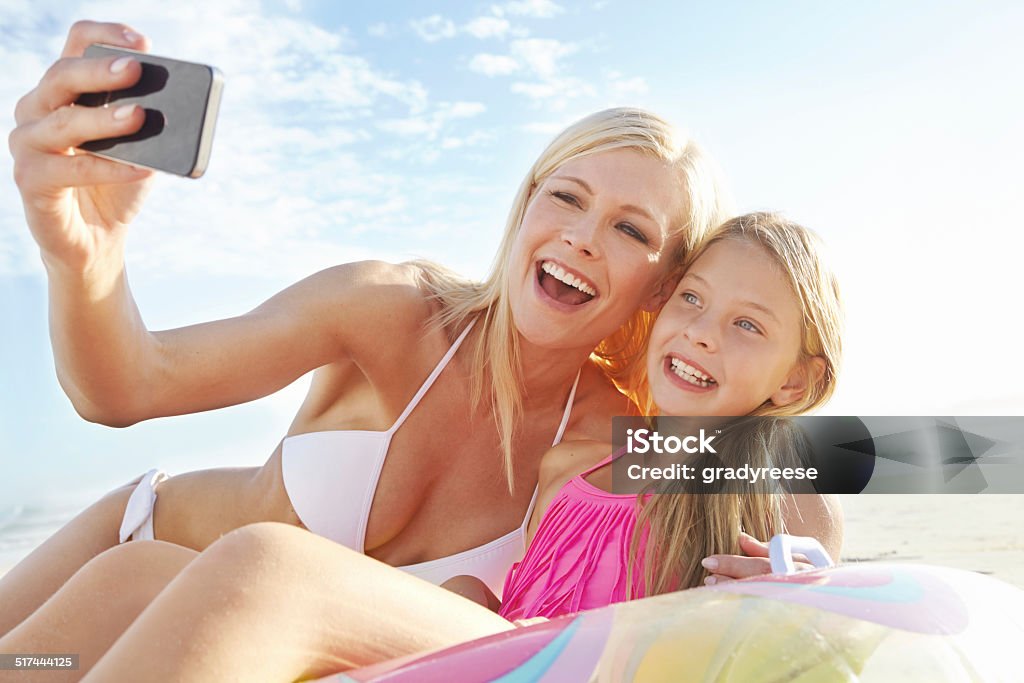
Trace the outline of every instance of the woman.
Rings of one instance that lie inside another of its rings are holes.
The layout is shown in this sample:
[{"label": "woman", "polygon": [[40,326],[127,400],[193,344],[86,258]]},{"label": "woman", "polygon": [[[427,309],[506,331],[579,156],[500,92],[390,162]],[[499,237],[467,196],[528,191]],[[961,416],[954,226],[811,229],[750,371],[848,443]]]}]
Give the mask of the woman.
[{"label": "woman", "polygon": [[[632,409],[611,380],[643,338],[653,311],[670,290],[669,266],[721,217],[720,199],[709,164],[698,148],[656,117],[634,110],[611,110],[586,118],[560,135],[534,165],[515,199],[493,272],[484,283],[468,282],[432,264],[351,263],[312,275],[240,317],[156,333],[146,329],[128,287],[123,256],[128,225],[142,204],[151,173],[69,150],[85,141],[130,133],[142,126],[142,112],[71,107],[80,93],[125,88],[140,77],[138,61],[79,58],[87,45],[97,42],[145,50],[147,41],[124,25],[81,22],[72,27],[61,59],[18,104],[10,144],[29,226],[40,247],[49,282],[52,339],[59,379],[80,414],[95,422],[122,427],[147,419],[232,405],[264,396],[315,369],[311,389],[285,437],[262,468],[196,472],[161,482],[152,508],[158,476],[113,492],[73,520],[0,581],[0,634],[26,620],[88,560],[118,543],[120,530],[201,551],[223,534],[251,522],[274,521],[309,528],[379,560],[436,582],[470,572],[495,586],[523,549],[521,528],[534,494],[539,459],[554,440],[604,438],[610,417]],[[143,510],[137,519],[124,513],[133,490]],[[179,553],[165,564],[171,574],[182,566]]]}]

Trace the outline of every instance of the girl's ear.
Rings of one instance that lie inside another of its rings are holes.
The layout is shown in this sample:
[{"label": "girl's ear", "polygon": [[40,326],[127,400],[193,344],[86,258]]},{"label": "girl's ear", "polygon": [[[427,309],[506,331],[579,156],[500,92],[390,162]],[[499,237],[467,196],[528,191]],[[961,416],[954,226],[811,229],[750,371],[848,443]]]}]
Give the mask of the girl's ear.
[{"label": "girl's ear", "polygon": [[665,278],[649,299],[642,305],[642,309],[649,312],[656,312],[667,302],[675,290],[682,277],[682,273],[675,273]]},{"label": "girl's ear", "polygon": [[768,398],[775,406],[780,407],[792,404],[802,399],[807,392],[808,387],[815,386],[821,381],[825,374],[826,366],[824,359],[818,355],[796,364],[782,386]]}]

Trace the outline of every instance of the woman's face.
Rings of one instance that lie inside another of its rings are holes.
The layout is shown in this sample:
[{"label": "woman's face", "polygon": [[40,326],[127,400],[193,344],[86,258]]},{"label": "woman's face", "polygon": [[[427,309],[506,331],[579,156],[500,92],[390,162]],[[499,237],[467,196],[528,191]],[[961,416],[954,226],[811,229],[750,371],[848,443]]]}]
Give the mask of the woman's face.
[{"label": "woman's face", "polygon": [[792,403],[802,394],[804,379],[799,363],[802,317],[797,299],[780,267],[758,245],[726,239],[712,245],[691,266],[662,310],[651,334],[647,364],[653,398],[662,414],[684,416],[745,416],[770,398],[777,406]]},{"label": "woman's face", "polygon": [[679,218],[684,207],[678,173],[663,161],[633,150],[623,149],[594,154],[565,163],[534,190],[517,236],[510,265],[510,291],[513,316],[519,333],[530,343],[549,349],[592,348],[616,330],[642,305],[652,309],[660,303],[659,291],[675,242],[669,239],[670,228]]}]

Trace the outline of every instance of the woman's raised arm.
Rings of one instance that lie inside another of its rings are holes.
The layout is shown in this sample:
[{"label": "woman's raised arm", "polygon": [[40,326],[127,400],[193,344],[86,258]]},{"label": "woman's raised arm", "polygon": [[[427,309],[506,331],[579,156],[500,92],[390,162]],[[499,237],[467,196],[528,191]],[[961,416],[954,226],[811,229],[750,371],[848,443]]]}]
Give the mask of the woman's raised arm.
[{"label": "woman's raised arm", "polygon": [[145,196],[150,172],[73,151],[83,141],[131,133],[141,127],[144,117],[138,107],[112,109],[77,107],[73,104],[81,93],[127,87],[138,79],[142,68],[134,59],[89,59],[81,57],[88,44],[99,42],[145,50],[148,42],[125,25],[82,21],[72,26],[62,56],[16,107],[17,126],[9,138],[29,229],[40,247],[48,278],[50,330],[59,381],[78,412],[87,420],[122,427],[152,417],[201,411],[247,401],[269,394],[318,366],[346,358],[346,336],[367,331],[367,317],[381,317],[396,278],[410,283],[403,270],[383,264],[355,264],[326,270],[290,287],[247,314],[229,319],[160,332],[149,332],[130,292],[124,261],[125,235]]},{"label": "woman's raised arm", "polygon": [[51,294],[51,307],[59,310],[51,318],[51,333],[60,381],[78,410],[85,418],[118,427],[154,417],[195,412],[241,403],[270,394],[317,367],[349,359],[365,334],[373,337],[389,312],[405,310],[410,302],[424,306],[410,269],[381,262],[361,262],[338,266],[319,272],[280,292],[250,312],[237,317],[164,331],[148,332],[143,325],[123,277],[115,300],[75,305],[66,298],[81,299],[78,293]]}]

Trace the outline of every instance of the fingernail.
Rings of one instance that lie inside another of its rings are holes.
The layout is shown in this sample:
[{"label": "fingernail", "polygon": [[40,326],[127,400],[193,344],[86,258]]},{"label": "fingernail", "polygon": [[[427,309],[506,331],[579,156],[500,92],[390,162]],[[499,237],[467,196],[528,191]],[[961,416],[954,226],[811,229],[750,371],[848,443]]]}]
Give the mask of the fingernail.
[{"label": "fingernail", "polygon": [[131,43],[136,43],[143,39],[141,35],[133,31],[129,30],[125,30],[123,33],[124,39]]},{"label": "fingernail", "polygon": [[717,582],[717,578],[713,576],[709,576],[704,579],[704,584],[707,585],[715,585]]},{"label": "fingernail", "polygon": [[126,69],[133,59],[132,57],[126,56],[120,58],[116,60],[110,65],[110,69],[111,73],[120,73]]},{"label": "fingernail", "polygon": [[705,558],[700,562],[705,569],[713,571],[718,568],[718,560],[715,558]]},{"label": "fingernail", "polygon": [[133,104],[122,106],[116,109],[113,114],[113,118],[116,120],[122,120],[126,119],[132,115],[137,105]]}]

